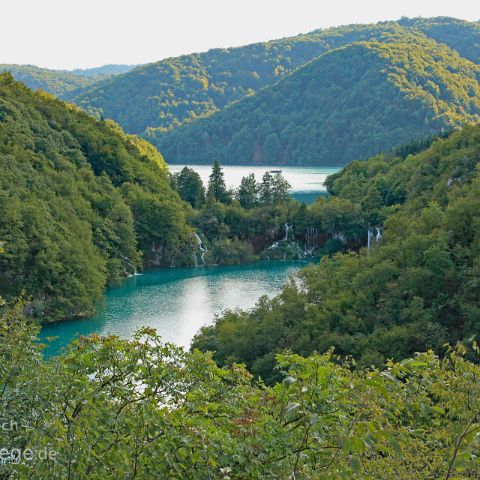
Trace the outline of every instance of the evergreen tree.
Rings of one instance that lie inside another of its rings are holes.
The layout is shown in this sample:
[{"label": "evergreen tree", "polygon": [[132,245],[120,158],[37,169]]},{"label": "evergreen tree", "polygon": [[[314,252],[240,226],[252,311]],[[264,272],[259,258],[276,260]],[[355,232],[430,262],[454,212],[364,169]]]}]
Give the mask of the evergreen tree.
[{"label": "evergreen tree", "polygon": [[259,201],[258,197],[259,193],[259,185],[256,180],[253,173],[249,175],[242,178],[240,186],[237,193],[237,197],[240,203],[243,208],[250,209],[258,205]]},{"label": "evergreen tree", "polygon": [[287,180],[283,177],[281,173],[277,173],[272,177],[271,188],[272,200],[274,203],[281,202],[287,200],[288,196],[288,192],[291,186]]},{"label": "evergreen tree", "polygon": [[268,204],[272,202],[272,188],[273,176],[269,172],[265,172],[265,174],[263,175],[259,190],[260,200],[261,204]]},{"label": "evergreen tree", "polygon": [[199,208],[205,203],[205,189],[199,174],[195,170],[185,167],[179,173],[174,174],[174,186],[180,195],[182,199],[188,202],[195,208]]},{"label": "evergreen tree", "polygon": [[227,189],[226,184],[224,178],[224,174],[222,169],[218,160],[215,160],[212,168],[212,172],[209,178],[208,189],[208,194],[212,194],[215,199],[221,203],[227,204],[231,202],[231,194]]}]

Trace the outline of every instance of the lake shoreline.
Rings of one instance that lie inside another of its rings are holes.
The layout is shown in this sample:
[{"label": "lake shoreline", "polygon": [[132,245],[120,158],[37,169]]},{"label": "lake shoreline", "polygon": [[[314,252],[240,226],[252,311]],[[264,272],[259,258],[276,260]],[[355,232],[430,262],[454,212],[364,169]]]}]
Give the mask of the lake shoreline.
[{"label": "lake shoreline", "polygon": [[125,338],[130,338],[134,331],[142,326],[155,327],[166,341],[188,348],[191,340],[201,327],[212,322],[217,314],[229,309],[251,309],[262,295],[272,297],[277,295],[291,274],[295,274],[304,267],[317,261],[317,258],[299,260],[264,260],[242,265],[211,265],[203,267],[183,267],[173,268],[165,267],[145,270],[142,274],[124,279],[121,285],[108,288],[99,304],[99,310],[95,315],[83,318],[67,319],[42,325],[39,336],[43,344],[50,337],[58,337],[44,349],[46,357],[55,356],[75,339],[85,335],[97,334],[103,336],[112,334]]}]

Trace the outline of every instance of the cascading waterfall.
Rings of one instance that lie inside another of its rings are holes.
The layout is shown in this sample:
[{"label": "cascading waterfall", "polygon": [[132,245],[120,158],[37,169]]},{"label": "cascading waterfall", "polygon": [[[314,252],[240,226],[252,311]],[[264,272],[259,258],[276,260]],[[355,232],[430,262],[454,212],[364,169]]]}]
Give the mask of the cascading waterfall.
[{"label": "cascading waterfall", "polygon": [[290,231],[293,231],[293,227],[292,225],[288,225],[288,223],[285,223],[284,225],[285,231],[284,238],[278,241],[276,241],[269,247],[267,248],[270,250],[278,248],[280,242],[284,242],[288,240],[288,235]]},{"label": "cascading waterfall", "polygon": [[312,255],[314,250],[318,247],[319,243],[319,232],[317,227],[308,227],[306,232],[305,239],[306,241],[304,251],[310,254],[310,256]]},{"label": "cascading waterfall", "polygon": [[367,240],[367,250],[369,251],[371,249],[373,236],[374,236],[372,228],[369,227],[368,229]]},{"label": "cascading waterfall", "polygon": [[[203,242],[198,234],[195,231],[194,236],[194,237],[196,241],[198,250],[200,250],[201,254],[200,256],[202,263],[201,267],[206,265],[204,257],[208,250],[206,246],[204,246]],[[195,267],[199,266],[197,256],[195,251],[193,253],[194,257]]]},{"label": "cascading waterfall", "polygon": [[[306,243],[304,243],[303,248],[295,239],[293,225],[286,223],[284,225],[284,235],[282,239],[274,241],[271,246],[266,249],[269,250],[278,250],[282,244],[283,250],[283,260],[287,260],[287,253],[292,258],[303,259],[307,257],[313,257],[313,253],[318,244],[318,229],[312,227],[307,229],[306,238]],[[288,240],[290,236],[292,240]]]},{"label": "cascading waterfall", "polygon": [[138,276],[143,274],[137,272],[136,266],[131,262],[129,258],[122,254],[119,254],[119,255],[124,261],[126,263],[132,267],[133,267],[133,273],[126,275],[129,277]]},{"label": "cascading waterfall", "polygon": [[[381,233],[381,228],[379,227],[370,227],[368,228],[367,241],[367,251],[371,250],[372,246],[374,246],[374,241],[375,243],[376,244],[380,244],[382,240],[383,237]],[[374,229],[377,231],[377,232],[375,236]]]}]

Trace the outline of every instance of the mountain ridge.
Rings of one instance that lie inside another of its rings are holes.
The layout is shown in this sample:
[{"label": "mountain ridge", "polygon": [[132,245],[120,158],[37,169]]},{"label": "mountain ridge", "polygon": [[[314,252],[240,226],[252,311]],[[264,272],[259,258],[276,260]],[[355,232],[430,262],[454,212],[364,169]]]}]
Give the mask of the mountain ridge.
[{"label": "mountain ridge", "polygon": [[66,70],[60,69],[50,69],[31,64],[0,64],[0,72],[9,71],[17,81],[20,81],[33,90],[41,89],[58,97],[64,98],[76,90],[81,89],[112,76],[124,73],[135,67],[132,65],[123,65],[111,64],[98,67],[83,69]]},{"label": "mountain ridge", "polygon": [[240,47],[220,49],[169,58],[141,66],[119,78],[99,82],[67,98],[93,114],[114,119],[129,132],[144,135],[154,142],[166,132],[196,118],[209,115],[236,101],[241,100],[278,81],[297,68],[323,53],[355,41],[365,41],[391,34],[404,34],[412,31],[429,32],[441,41],[476,63],[480,63],[480,28],[478,24],[445,17],[437,17],[429,19],[418,18],[384,22],[327,28],[267,42],[260,42]]},{"label": "mountain ridge", "polygon": [[480,67],[461,57],[453,50],[421,35],[412,33],[408,39],[393,37],[391,42],[357,42],[325,53],[272,86],[264,88],[256,95],[235,103],[208,117],[191,122],[169,132],[158,140],[157,145],[169,163],[208,163],[212,158],[228,163],[327,165],[343,165],[356,158],[364,158],[407,142],[419,136],[426,136],[467,123],[474,123],[480,120]]}]

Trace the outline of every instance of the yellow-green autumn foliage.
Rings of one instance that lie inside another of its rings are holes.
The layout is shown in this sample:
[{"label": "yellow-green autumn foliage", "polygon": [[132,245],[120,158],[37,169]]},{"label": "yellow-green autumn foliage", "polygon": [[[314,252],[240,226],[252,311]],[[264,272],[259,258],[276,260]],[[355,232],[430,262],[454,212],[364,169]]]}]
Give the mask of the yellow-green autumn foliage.
[{"label": "yellow-green autumn foliage", "polygon": [[463,347],[450,352],[442,361],[430,351],[398,363],[390,362],[380,369],[364,370],[352,369],[353,361],[336,357],[330,353],[303,358],[297,355],[287,354],[277,356],[281,382],[269,388],[255,381],[242,365],[218,368],[208,354],[184,352],[181,348],[164,344],[152,330],[142,330],[130,341],[94,337],[79,339],[68,352],[49,361],[43,359],[32,328],[21,320],[18,309],[4,314],[0,321],[0,407],[2,456],[14,460],[0,464],[0,476],[5,479],[52,480],[103,480],[123,478],[154,479],[284,479],[405,479],[476,479],[480,474],[479,448],[480,366],[465,360]]},{"label": "yellow-green autumn foliage", "polygon": [[45,320],[83,315],[91,313],[106,284],[118,281],[144,264],[170,265],[190,240],[191,231],[186,222],[186,212],[184,204],[170,186],[164,161],[159,153],[145,141],[125,134],[111,122],[97,121],[75,107],[66,104],[45,93],[34,93],[16,81],[8,74],[2,74],[0,81],[0,237],[4,243],[5,254],[0,259],[0,294],[9,300],[23,293],[31,299],[26,308],[28,312]]}]

